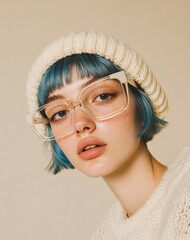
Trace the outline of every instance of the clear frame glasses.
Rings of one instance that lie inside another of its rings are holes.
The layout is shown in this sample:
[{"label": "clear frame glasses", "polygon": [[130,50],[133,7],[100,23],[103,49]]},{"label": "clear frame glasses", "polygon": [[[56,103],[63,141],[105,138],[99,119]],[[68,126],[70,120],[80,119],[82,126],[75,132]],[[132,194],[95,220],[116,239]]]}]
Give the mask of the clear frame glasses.
[{"label": "clear frame glasses", "polygon": [[94,120],[101,121],[111,118],[117,115],[127,108],[129,104],[129,97],[127,79],[123,70],[100,79],[94,79],[84,83],[82,89],[79,94],[76,98],[68,101],[65,101],[61,98],[51,101],[37,109],[33,114],[28,117],[29,123],[32,127],[35,132],[46,141],[51,140],[62,138],[73,133],[74,131],[75,112],[75,108],[80,107],[81,110],[85,112],[88,116]]}]

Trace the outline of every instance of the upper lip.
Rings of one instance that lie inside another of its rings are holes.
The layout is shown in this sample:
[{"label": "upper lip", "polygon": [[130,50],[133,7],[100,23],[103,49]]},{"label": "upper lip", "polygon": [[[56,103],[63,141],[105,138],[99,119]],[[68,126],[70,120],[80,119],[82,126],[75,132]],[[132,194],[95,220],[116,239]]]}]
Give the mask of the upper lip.
[{"label": "upper lip", "polygon": [[95,137],[91,137],[81,140],[77,146],[77,154],[80,154],[84,149],[86,147],[90,145],[94,145],[105,146],[106,144],[101,140]]}]

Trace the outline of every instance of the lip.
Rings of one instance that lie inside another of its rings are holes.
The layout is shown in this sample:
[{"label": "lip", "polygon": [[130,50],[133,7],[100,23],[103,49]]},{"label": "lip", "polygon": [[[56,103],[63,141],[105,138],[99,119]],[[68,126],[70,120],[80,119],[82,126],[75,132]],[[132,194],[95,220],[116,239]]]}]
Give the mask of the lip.
[{"label": "lip", "polygon": [[[85,160],[89,160],[97,157],[101,155],[105,150],[105,148],[107,144],[99,139],[94,137],[90,137],[85,139],[84,139],[80,141],[77,147],[77,153],[81,159]],[[83,151],[83,149],[90,145],[98,145],[98,147],[93,148],[86,151]]]}]

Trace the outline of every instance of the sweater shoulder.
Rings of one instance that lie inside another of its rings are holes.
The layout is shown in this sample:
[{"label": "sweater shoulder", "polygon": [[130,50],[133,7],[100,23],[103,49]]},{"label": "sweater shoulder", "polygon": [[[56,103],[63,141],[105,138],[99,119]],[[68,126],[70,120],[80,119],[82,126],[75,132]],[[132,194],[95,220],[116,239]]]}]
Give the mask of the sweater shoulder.
[{"label": "sweater shoulder", "polygon": [[180,153],[174,161],[172,162],[171,163],[168,167],[168,172],[170,172],[170,174],[174,174],[173,175],[178,173],[179,175],[180,173],[183,174],[186,170],[190,169],[190,148],[188,147],[184,147]]},{"label": "sweater shoulder", "polygon": [[160,239],[174,239],[179,240],[186,239],[190,239],[190,149],[186,146],[181,152],[176,160],[170,165],[168,169],[171,173],[172,176],[171,181],[168,185],[168,190],[167,188],[165,203],[162,220],[160,224],[160,232],[162,236]]}]

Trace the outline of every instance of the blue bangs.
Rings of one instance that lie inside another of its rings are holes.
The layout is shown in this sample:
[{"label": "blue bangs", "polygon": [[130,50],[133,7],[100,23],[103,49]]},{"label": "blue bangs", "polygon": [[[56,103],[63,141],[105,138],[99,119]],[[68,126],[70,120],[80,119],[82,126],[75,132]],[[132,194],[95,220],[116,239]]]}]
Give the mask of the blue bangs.
[{"label": "blue bangs", "polygon": [[67,57],[58,61],[49,68],[43,76],[39,87],[37,95],[38,99],[38,106],[44,105],[47,101],[48,96],[55,90],[60,88],[64,86],[64,84],[70,84],[72,81],[71,76],[72,70],[75,66],[78,76],[82,79],[86,77],[89,78],[91,77],[100,78],[113,73],[120,71],[121,69],[110,61],[97,55],[91,54],[76,54]]}]

